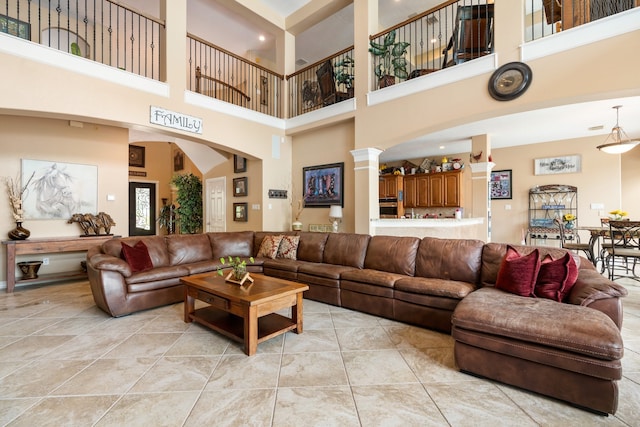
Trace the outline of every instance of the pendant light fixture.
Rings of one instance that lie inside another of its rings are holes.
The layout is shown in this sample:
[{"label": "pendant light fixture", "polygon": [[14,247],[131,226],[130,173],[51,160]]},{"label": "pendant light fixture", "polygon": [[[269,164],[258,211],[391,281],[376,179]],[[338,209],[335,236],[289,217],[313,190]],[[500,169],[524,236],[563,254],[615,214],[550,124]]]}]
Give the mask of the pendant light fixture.
[{"label": "pendant light fixture", "polygon": [[619,154],[624,153],[632,149],[637,145],[640,144],[640,140],[631,140],[621,127],[619,125],[619,109],[623,106],[619,105],[611,108],[616,109],[616,125],[613,127],[604,144],[597,146],[597,149],[609,154]]}]

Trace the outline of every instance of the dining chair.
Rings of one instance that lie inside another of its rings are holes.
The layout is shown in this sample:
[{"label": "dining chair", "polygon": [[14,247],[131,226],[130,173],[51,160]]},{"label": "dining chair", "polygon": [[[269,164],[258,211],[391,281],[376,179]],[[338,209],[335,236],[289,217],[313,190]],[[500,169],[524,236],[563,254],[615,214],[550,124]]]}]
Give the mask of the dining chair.
[{"label": "dining chair", "polygon": [[589,243],[580,243],[580,239],[577,233],[572,234],[573,237],[575,237],[575,241],[568,241],[567,237],[565,233],[564,223],[557,218],[553,221],[558,227],[560,236],[561,248],[572,251],[583,251],[590,262],[594,263],[594,258],[591,247]]},{"label": "dining chair", "polygon": [[[489,54],[493,52],[493,36],[494,4],[487,4],[485,5],[463,6],[458,6],[455,24],[452,35],[447,46],[443,52],[444,56],[442,67],[443,68],[458,64]],[[452,50],[451,60],[448,55],[450,50]]]},{"label": "dining chair", "polygon": [[[640,258],[640,221],[620,220],[610,220],[609,225],[611,242],[611,246],[607,250],[607,266],[609,270],[609,279],[612,280],[623,277],[630,278],[640,281],[640,276],[636,275],[635,271],[637,262]],[[618,275],[616,271],[622,272]]]}]

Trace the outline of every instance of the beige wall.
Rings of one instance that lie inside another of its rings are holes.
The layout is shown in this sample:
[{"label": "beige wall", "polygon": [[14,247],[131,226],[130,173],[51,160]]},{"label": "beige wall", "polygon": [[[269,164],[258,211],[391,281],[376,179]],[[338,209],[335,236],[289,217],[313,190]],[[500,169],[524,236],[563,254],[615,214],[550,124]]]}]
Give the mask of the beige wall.
[{"label": "beige wall", "polygon": [[[354,138],[354,126],[352,121],[347,121],[332,126],[311,131],[296,135],[293,139],[293,166],[291,190],[295,207],[304,192],[303,183],[302,168],[306,167],[340,162],[344,162],[344,197],[343,220],[338,229],[342,232],[353,232],[355,228],[354,221],[354,162],[349,150],[353,150]],[[329,224],[329,208],[317,208],[305,207],[299,219],[303,224],[303,230],[308,231],[310,224]]]},{"label": "beige wall", "polygon": [[[493,160],[496,165],[493,170],[511,169],[513,173],[513,200],[495,200],[491,201],[492,217],[492,241],[516,243],[521,241],[522,231],[528,228],[528,193],[531,188],[540,185],[560,184],[576,186],[578,190],[578,225],[599,225],[600,210],[591,210],[590,203],[603,203],[605,213],[621,207],[621,201],[620,156],[607,154],[597,150],[596,146],[602,143],[603,138],[600,136],[588,138],[567,140],[493,150]],[[581,173],[573,173],[542,175],[534,175],[534,158],[581,154],[582,168]],[[636,213],[640,216],[640,211]]]},{"label": "beige wall", "polygon": [[[35,118],[0,115],[0,144],[2,151],[0,158],[0,168],[3,176],[15,178],[21,173],[21,159],[28,159],[81,164],[98,166],[97,209],[111,215],[116,224],[110,231],[115,234],[126,235],[128,231],[128,132],[124,129],[107,126],[86,124],[81,128],[70,126],[68,121],[42,118]],[[77,224],[67,224],[67,219],[43,220],[32,220],[26,219],[23,225],[31,231],[31,238],[38,238],[68,236],[80,236],[81,230]],[[66,254],[62,255],[50,254],[51,264],[41,268],[40,274],[69,270],[69,265],[73,264],[72,269],[79,269],[79,261],[83,257],[77,254]],[[0,207],[0,231],[6,240],[8,231],[15,227],[3,182]],[[1,277],[4,277],[5,262],[0,264]],[[3,260],[6,253],[4,245],[0,248]],[[115,201],[107,201],[107,195],[114,195]],[[24,256],[19,260],[26,260]],[[36,260],[42,257],[37,255]]]}]

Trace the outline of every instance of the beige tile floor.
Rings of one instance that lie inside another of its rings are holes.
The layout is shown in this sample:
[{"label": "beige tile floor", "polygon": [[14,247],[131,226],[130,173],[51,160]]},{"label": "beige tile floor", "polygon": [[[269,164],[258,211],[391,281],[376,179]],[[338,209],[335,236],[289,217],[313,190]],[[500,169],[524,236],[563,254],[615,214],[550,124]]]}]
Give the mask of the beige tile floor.
[{"label": "beige tile floor", "polygon": [[640,286],[634,281],[625,282],[630,294],[625,300],[623,379],[620,383],[620,404],[616,416],[602,417],[541,396],[457,372],[454,365],[451,336],[312,301],[305,299],[305,332],[300,335],[290,333],[260,344],[256,356],[246,358],[240,345],[195,324],[184,324],[181,303],[120,318],[111,318],[95,307],[87,281],[19,289],[13,294],[0,293],[0,425],[21,426],[341,426],[493,426],[640,425]]}]

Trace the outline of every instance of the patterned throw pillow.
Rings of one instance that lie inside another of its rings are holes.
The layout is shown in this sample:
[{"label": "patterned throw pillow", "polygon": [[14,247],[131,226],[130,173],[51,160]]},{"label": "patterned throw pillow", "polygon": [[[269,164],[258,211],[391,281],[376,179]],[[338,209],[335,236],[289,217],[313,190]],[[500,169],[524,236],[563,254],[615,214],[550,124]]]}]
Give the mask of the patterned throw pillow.
[{"label": "patterned throw pillow", "polygon": [[283,237],[282,235],[273,235],[264,237],[259,250],[257,257],[263,257],[268,258],[275,259],[277,255],[279,247]]},{"label": "patterned throw pillow", "polygon": [[529,297],[533,297],[536,281],[540,267],[539,250],[535,249],[529,255],[520,255],[515,248],[508,245],[507,252],[502,261],[495,286],[498,289],[522,296]]},{"label": "patterned throw pillow", "polygon": [[283,236],[279,246],[277,254],[277,258],[280,258],[296,260],[297,258],[297,250],[300,240],[300,236],[287,235]]}]

